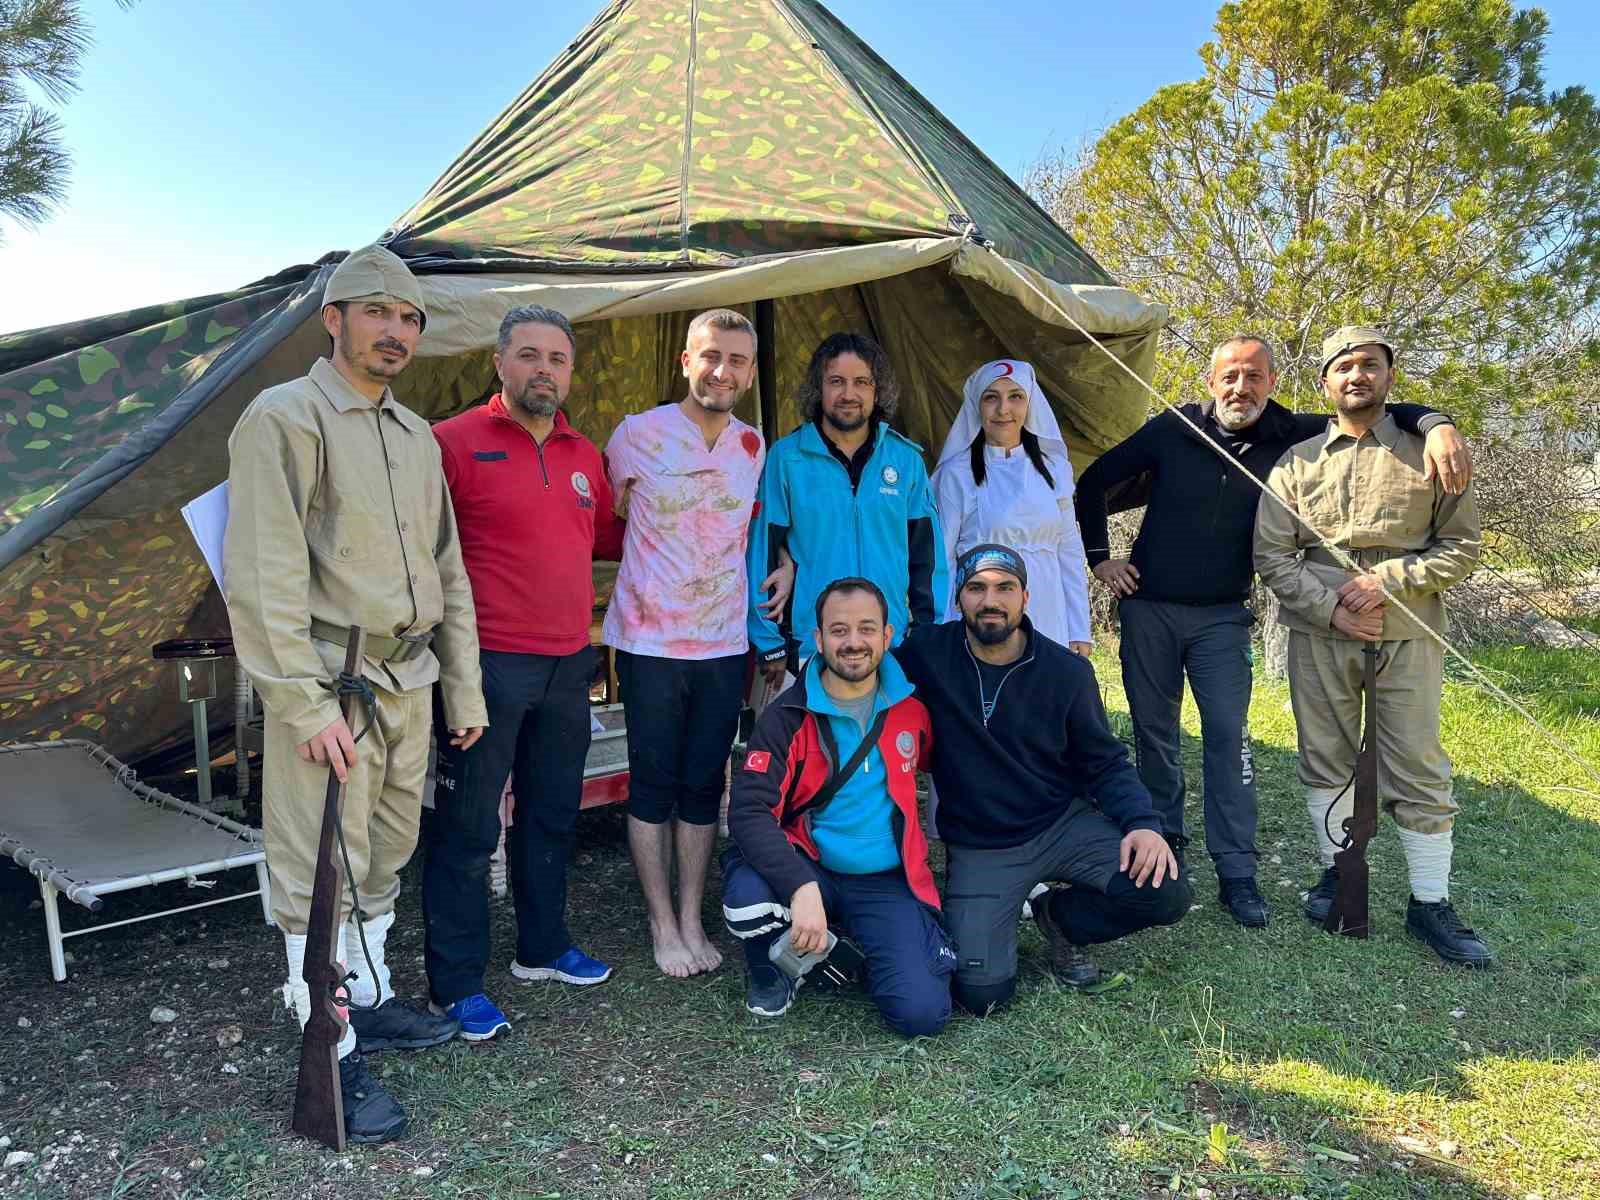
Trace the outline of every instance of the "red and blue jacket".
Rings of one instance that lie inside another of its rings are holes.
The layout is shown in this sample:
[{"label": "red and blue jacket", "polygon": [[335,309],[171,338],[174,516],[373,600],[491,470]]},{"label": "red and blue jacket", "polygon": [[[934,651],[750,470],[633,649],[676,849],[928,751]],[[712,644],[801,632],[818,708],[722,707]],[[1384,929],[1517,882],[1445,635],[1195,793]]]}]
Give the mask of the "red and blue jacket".
[{"label": "red and blue jacket", "polygon": [[[821,689],[814,671],[806,670],[799,681],[768,705],[756,722],[742,767],[734,772],[729,813],[729,831],[745,861],[763,877],[785,904],[798,888],[818,880],[819,854],[811,823],[823,806],[814,802],[840,761],[829,717],[808,705],[807,688]],[[926,708],[906,687],[902,697],[885,711],[875,745],[884,765],[881,777],[907,883],[916,898],[936,911],[941,907],[938,892],[928,861],[928,842],[920,823],[915,775],[931,767],[933,744],[931,724]],[[895,661],[885,657],[885,669],[901,676]]]}]

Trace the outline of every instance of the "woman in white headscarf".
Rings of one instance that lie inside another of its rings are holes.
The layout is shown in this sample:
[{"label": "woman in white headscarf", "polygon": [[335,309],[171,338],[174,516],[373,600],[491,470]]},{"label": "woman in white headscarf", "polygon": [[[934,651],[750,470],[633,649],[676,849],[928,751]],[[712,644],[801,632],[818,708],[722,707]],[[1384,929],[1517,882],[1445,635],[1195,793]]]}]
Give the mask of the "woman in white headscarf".
[{"label": "woman in white headscarf", "polygon": [[[1073,507],[1074,482],[1070,460],[1054,414],[1038,386],[1032,366],[1020,360],[1002,359],[980,365],[965,381],[963,405],[946,440],[932,479],[948,562],[973,545],[989,542],[1005,544],[1022,554],[1028,571],[1028,614],[1038,631],[1083,655],[1091,650],[1086,559]],[[961,615],[952,593],[945,619]]]}]

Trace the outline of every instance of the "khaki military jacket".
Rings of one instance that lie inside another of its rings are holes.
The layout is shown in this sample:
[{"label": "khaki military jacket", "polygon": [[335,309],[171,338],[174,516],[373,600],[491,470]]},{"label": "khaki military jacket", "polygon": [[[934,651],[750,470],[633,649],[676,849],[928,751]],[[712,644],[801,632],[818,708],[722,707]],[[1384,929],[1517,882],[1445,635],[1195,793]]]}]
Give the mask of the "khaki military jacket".
[{"label": "khaki military jacket", "polygon": [[290,726],[297,742],[309,739],[340,716],[336,698],[320,684],[342,668],[343,647],[310,636],[311,619],[391,637],[435,632],[431,648],[402,662],[368,655],[363,673],[377,685],[401,691],[439,682],[447,720],[453,729],[486,725],[474,607],[435,440],[427,422],[396,401],[387,388],[376,408],[346,381],[327,359],[319,359],[307,376],[263,391],[248,407],[229,438],[229,515],[224,548],[225,591],[236,653],[273,718]]},{"label": "khaki military jacket", "polygon": [[[1424,480],[1423,439],[1401,431],[1388,413],[1357,441],[1331,421],[1326,433],[1291,446],[1270,473],[1266,485],[1284,504],[1263,496],[1258,508],[1254,544],[1255,568],[1280,601],[1280,623],[1322,637],[1344,638],[1331,624],[1339,587],[1350,578],[1307,528],[1284,509],[1290,509],[1382,581],[1383,586],[1437,634],[1445,631],[1445,616],[1441,592],[1471,573],[1481,550],[1480,526],[1471,487],[1459,497],[1447,493],[1437,480]],[[1406,640],[1426,635],[1391,602],[1385,612],[1382,640]]]}]

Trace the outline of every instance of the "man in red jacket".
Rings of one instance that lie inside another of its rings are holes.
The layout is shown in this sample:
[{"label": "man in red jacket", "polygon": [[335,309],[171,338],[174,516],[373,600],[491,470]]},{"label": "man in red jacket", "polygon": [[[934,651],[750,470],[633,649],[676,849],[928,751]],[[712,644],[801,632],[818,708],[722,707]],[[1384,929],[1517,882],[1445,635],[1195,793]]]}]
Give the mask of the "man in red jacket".
[{"label": "man in red jacket", "polygon": [[955,956],[942,926],[938,892],[927,860],[928,844],[919,822],[915,774],[931,760],[932,736],[927,712],[893,657],[885,657],[894,635],[883,591],[867,579],[852,577],[827,583],[816,602],[815,654],[797,683],[762,711],[749,742],[749,753],[734,777],[729,822],[735,845],[723,854],[724,916],[730,932],[743,941],[748,966],[747,1009],[758,1016],[779,1017],[791,1004],[796,981],[769,961],[769,949],[788,929],[791,948],[799,954],[827,953],[830,925],[854,937],[865,957],[868,990],[886,1022],[905,1037],[937,1034],[949,1020]]},{"label": "man in red jacket", "polygon": [[565,924],[567,844],[580,807],[583,770],[590,742],[589,686],[595,669],[589,633],[593,600],[591,560],[619,558],[622,532],[598,449],[570,426],[561,410],[570,389],[576,342],[567,317],[547,307],[513,308],[502,321],[494,361],[503,389],[480,406],[435,426],[477,613],[485,696],[495,732],[463,752],[439,736],[434,817],[426,832],[422,892],[426,926],[425,961],[434,1006],[459,1020],[465,1040],[484,1040],[510,1027],[503,1013],[485,994],[484,976],[489,957],[488,864],[499,838],[500,797],[509,774],[517,806],[507,836],[508,871],[518,925],[517,952],[510,969],[515,978],[586,985],[604,982],[611,970],[576,946]]}]

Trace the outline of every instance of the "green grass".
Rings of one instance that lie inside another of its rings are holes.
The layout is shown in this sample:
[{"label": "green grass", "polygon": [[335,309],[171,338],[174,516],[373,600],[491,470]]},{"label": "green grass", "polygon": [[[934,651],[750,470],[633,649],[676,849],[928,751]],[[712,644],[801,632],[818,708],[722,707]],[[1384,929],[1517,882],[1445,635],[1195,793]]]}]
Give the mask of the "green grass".
[{"label": "green grass", "polygon": [[[509,1040],[373,1060],[415,1119],[405,1142],[333,1156],[287,1134],[296,1036],[271,1007],[281,951],[244,905],[81,940],[69,984],[49,984],[36,914],[0,904],[0,988],[10,1001],[0,1045],[0,1134],[35,1152],[80,1130],[87,1146],[45,1177],[36,1168],[0,1174],[0,1194],[201,1196],[917,1197],[961,1198],[1226,1196],[1600,1199],[1600,942],[1594,911],[1600,880],[1600,788],[1543,744],[1520,720],[1454,677],[1447,685],[1443,724],[1461,801],[1454,890],[1458,906],[1501,956],[1495,972],[1448,969],[1403,932],[1404,868],[1387,819],[1372,849],[1374,938],[1365,942],[1328,937],[1297,916],[1298,892],[1314,878],[1311,837],[1294,777],[1293,730],[1283,687],[1259,681],[1252,710],[1262,797],[1261,882],[1274,911],[1267,931],[1247,933],[1218,912],[1209,866],[1195,854],[1198,909],[1179,925],[1101,949],[1101,965],[1129,973],[1132,986],[1091,999],[1049,982],[1037,932],[1023,929],[1020,994],[1008,1012],[982,1021],[959,1017],[939,1039],[907,1043],[886,1032],[863,997],[804,995],[784,1021],[759,1024],[742,1012],[742,976],[733,964],[709,979],[669,982],[654,971],[615,813],[584,818],[571,921],[582,942],[620,967],[613,982],[592,992],[515,984],[504,971],[510,905],[496,905],[498,959],[489,984],[517,1025]],[[1600,763],[1600,657],[1580,651],[1482,651],[1481,662],[1591,763]],[[391,945],[398,983],[421,989],[415,879]],[[1113,656],[1098,661],[1113,721],[1128,728]],[[1190,781],[1199,783],[1197,728],[1186,708]],[[224,1051],[213,1034],[228,1022],[245,1029],[243,1044]],[[148,1023],[157,1002],[183,1014],[175,1027]]]}]

